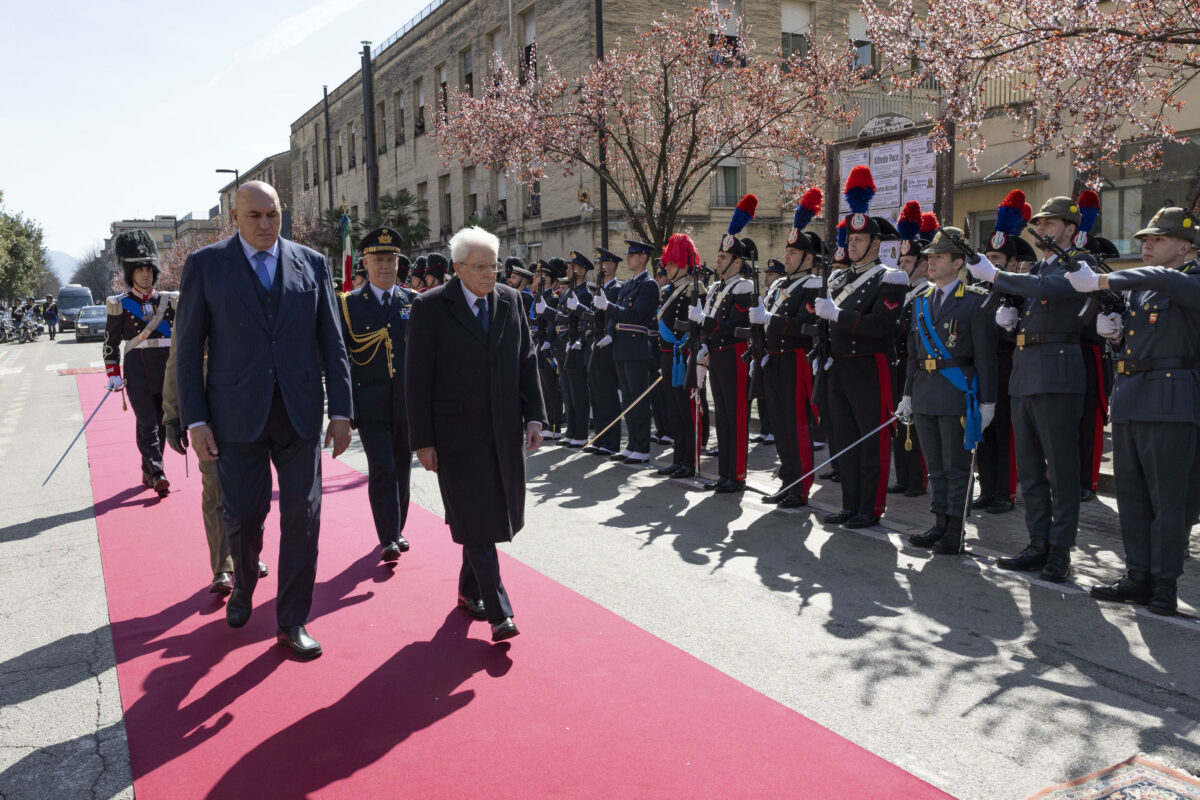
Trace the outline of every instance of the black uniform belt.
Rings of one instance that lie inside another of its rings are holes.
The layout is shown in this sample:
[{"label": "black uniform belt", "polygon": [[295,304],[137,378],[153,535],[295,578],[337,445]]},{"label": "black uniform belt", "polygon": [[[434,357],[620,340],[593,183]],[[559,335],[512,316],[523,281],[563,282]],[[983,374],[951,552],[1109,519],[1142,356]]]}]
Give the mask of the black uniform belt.
[{"label": "black uniform belt", "polygon": [[800,333],[801,336],[816,337],[819,333],[819,327],[815,324],[806,324],[801,326]]},{"label": "black uniform belt", "polygon": [[1023,333],[1017,335],[1017,346],[1022,347],[1041,344],[1062,343],[1068,343],[1079,344],[1080,338],[1079,334],[1051,333]]},{"label": "black uniform belt", "polygon": [[1129,375],[1144,372],[1167,369],[1194,369],[1198,366],[1196,360],[1179,358],[1155,358],[1151,359],[1129,359],[1116,361],[1116,373],[1123,375]]},{"label": "black uniform belt", "polygon": [[615,324],[615,329],[618,331],[637,333],[647,335],[651,332],[648,327],[633,324],[621,323]]},{"label": "black uniform belt", "polygon": [[919,368],[927,372],[933,372],[948,368],[956,367],[973,366],[975,362],[974,358],[964,357],[946,359],[924,358],[918,361]]}]

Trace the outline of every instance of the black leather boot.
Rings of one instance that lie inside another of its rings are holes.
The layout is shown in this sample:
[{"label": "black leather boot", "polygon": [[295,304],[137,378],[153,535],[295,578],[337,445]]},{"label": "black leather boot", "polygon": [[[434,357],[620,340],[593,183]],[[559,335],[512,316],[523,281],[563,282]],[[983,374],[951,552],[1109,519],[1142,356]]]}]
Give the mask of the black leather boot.
[{"label": "black leather boot", "polygon": [[1041,570],[1040,575],[1043,579],[1054,582],[1064,582],[1070,574],[1070,553],[1069,548],[1051,547],[1046,562]]},{"label": "black leather boot", "polygon": [[1177,614],[1177,581],[1173,579],[1165,579],[1151,578],[1151,594],[1148,605],[1148,610],[1156,614],[1166,616],[1173,616]]},{"label": "black leather boot", "polygon": [[1131,603],[1144,605],[1149,602],[1151,594],[1151,585],[1149,573],[1131,570],[1120,580],[1110,585],[1100,585],[1092,587],[1090,591],[1091,597],[1102,601]]},{"label": "black leather boot", "polygon": [[997,561],[997,565],[1003,569],[1021,571],[1036,571],[1045,566],[1048,555],[1047,545],[1043,542],[1031,541],[1024,550],[1015,556],[1002,558]]},{"label": "black leather boot", "polygon": [[909,543],[916,547],[929,548],[946,535],[947,531],[947,515],[939,513],[935,515],[935,524],[929,529],[921,534],[914,534],[909,536]]},{"label": "black leather boot", "polygon": [[934,543],[932,548],[934,553],[941,554],[952,554],[957,555],[961,553],[963,541],[963,518],[947,516],[946,521],[946,534]]}]

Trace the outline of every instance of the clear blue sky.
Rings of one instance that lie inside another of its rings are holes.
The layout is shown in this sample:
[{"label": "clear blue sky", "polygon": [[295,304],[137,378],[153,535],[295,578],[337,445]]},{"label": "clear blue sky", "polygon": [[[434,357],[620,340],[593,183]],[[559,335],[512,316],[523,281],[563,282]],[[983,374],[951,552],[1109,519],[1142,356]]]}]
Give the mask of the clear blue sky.
[{"label": "clear blue sky", "polygon": [[288,149],[290,123],[321,98],[323,83],[333,89],[359,68],[362,39],[381,43],[424,7],[428,0],[265,0],[258,2],[215,0],[200,4],[143,0],[44,0],[27,3],[4,0],[0,30],[0,84],[3,88],[0,116],[0,185],[6,210],[37,219],[44,227],[47,247],[77,256],[106,237],[111,220],[165,214],[206,216],[229,176],[214,174],[216,168],[248,169],[264,157]]}]

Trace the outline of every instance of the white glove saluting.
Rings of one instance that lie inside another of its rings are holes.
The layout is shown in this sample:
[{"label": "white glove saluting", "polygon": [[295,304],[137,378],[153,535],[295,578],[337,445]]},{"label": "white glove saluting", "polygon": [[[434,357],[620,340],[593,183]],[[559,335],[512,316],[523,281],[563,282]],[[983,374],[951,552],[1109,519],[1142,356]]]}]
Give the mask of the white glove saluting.
[{"label": "white glove saluting", "polygon": [[1011,332],[1017,327],[1018,313],[1016,307],[1006,306],[1000,308],[996,311],[995,318],[996,324],[1007,331]]},{"label": "white glove saluting", "polygon": [[122,389],[124,385],[123,379],[119,376],[109,376],[107,382],[107,391],[118,391]]},{"label": "white glove saluting", "polygon": [[551,350],[551,343],[547,341],[543,343],[539,349],[541,351]]},{"label": "white glove saluting", "polygon": [[689,308],[687,314],[689,321],[698,324],[702,323],[704,319],[704,313],[699,301]]},{"label": "white glove saluting", "polygon": [[828,298],[822,298],[818,297],[815,303],[815,312],[818,317],[833,322],[837,321],[840,310],[839,306],[835,302]]},{"label": "white glove saluting", "polygon": [[534,312],[540,315],[545,312],[547,308],[547,305],[544,299],[539,299],[533,306]]},{"label": "white glove saluting", "polygon": [[772,315],[762,306],[758,305],[749,307],[749,320],[751,324],[758,325],[767,325]]},{"label": "white glove saluting", "polygon": [[911,418],[912,414],[912,407],[911,396],[907,395],[903,395],[896,407],[895,413],[901,418],[906,420]]},{"label": "white glove saluting", "polygon": [[609,305],[609,302],[606,296],[602,292],[595,295],[593,299],[593,305],[596,310],[603,311],[607,309]]},{"label": "white glove saluting", "polygon": [[1099,275],[1093,271],[1090,264],[1080,261],[1078,270],[1066,273],[1067,280],[1076,291],[1082,293],[1088,293],[1098,291],[1099,287]]},{"label": "white glove saluting", "polygon": [[574,350],[581,350],[582,346],[582,342],[577,340],[573,342],[569,345],[569,349]]},{"label": "white glove saluting", "polygon": [[1108,313],[1098,314],[1096,320],[1096,331],[1101,336],[1110,339],[1116,339],[1120,337],[1123,329],[1123,321],[1120,314],[1114,312]]},{"label": "white glove saluting", "polygon": [[995,412],[995,403],[980,403],[981,423],[981,430],[985,430],[990,425],[994,418]]},{"label": "white glove saluting", "polygon": [[569,310],[573,311],[577,309],[579,305],[578,299],[573,294],[569,296],[566,302],[566,306]]},{"label": "white glove saluting", "polygon": [[606,335],[596,342],[596,347],[601,348],[611,345],[613,340],[610,335]]},{"label": "white glove saluting", "polygon": [[978,263],[973,264],[968,263],[967,268],[971,275],[977,280],[989,282],[994,282],[999,270],[980,252]]}]

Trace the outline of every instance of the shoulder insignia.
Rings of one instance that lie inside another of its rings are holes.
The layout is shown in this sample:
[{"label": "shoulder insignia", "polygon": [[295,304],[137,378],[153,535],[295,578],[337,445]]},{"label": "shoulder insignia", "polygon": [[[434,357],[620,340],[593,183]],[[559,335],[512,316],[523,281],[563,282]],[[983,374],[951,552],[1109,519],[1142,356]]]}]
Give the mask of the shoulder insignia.
[{"label": "shoulder insignia", "polygon": [[990,294],[990,292],[987,288],[977,284],[972,284],[970,285],[966,285],[966,291],[983,296]]},{"label": "shoulder insignia", "polygon": [[821,279],[818,275],[810,274],[799,284],[802,288],[810,288],[819,287],[821,283]]},{"label": "shoulder insignia", "polygon": [[107,314],[120,314],[122,309],[122,300],[125,295],[113,295],[106,298]]},{"label": "shoulder insignia", "polygon": [[898,284],[908,286],[908,277],[903,271],[895,269],[885,268],[882,281],[891,284]]},{"label": "shoulder insignia", "polygon": [[920,295],[926,298],[931,298],[936,290],[936,286],[931,283],[924,291],[920,292]]}]

